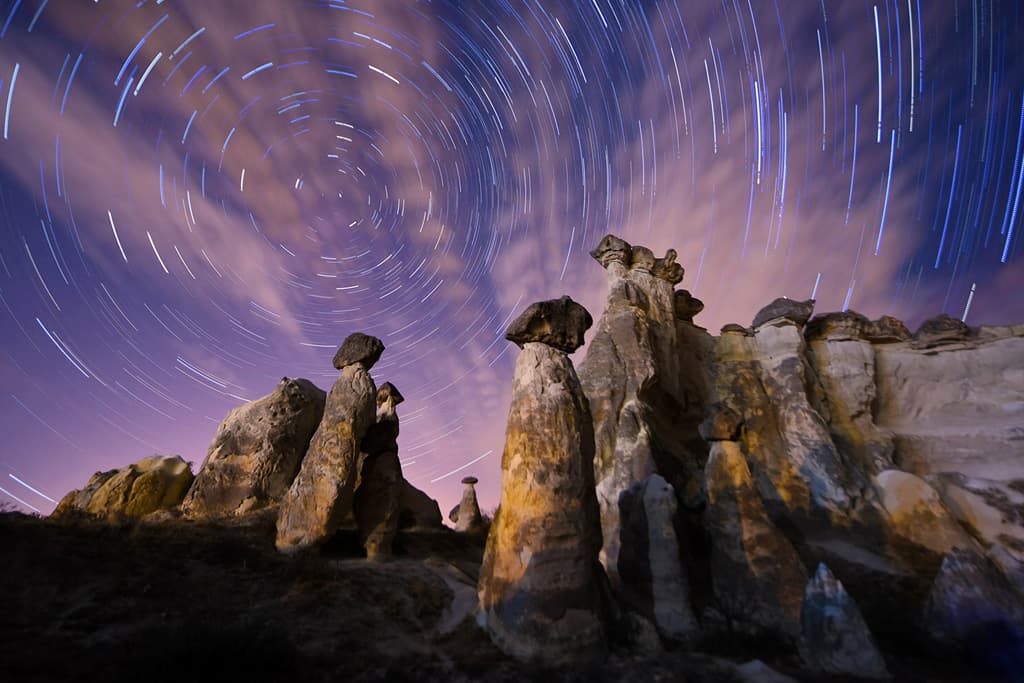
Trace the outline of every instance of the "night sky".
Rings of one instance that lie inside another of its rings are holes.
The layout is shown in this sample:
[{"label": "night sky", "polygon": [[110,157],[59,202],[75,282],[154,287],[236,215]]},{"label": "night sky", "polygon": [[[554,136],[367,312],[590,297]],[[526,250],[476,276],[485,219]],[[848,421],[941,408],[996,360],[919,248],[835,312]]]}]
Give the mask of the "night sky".
[{"label": "night sky", "polygon": [[1023,322],[1024,70],[1021,0],[775,0],[343,2],[339,0],[2,0],[0,21],[0,501],[48,513],[67,490],[81,486],[94,471],[122,466],[154,453],[181,455],[199,466],[219,422],[232,407],[270,392],[282,376],[308,378],[327,390],[337,376],[330,359],[345,335],[359,330],[380,337],[388,348],[372,374],[402,391],[400,453],[406,477],[449,507],[456,502],[462,475],[478,475],[482,508],[497,505],[503,437],[516,349],[502,338],[508,321],[532,301],[570,294],[598,317],[604,308],[606,274],[586,253],[609,231],[661,253],[674,246],[687,272],[683,284],[708,305],[697,321],[714,333],[726,322],[749,324],[756,310],[777,296],[817,299],[818,312],[851,308],[872,317],[890,313],[915,325],[942,311],[976,325]]}]

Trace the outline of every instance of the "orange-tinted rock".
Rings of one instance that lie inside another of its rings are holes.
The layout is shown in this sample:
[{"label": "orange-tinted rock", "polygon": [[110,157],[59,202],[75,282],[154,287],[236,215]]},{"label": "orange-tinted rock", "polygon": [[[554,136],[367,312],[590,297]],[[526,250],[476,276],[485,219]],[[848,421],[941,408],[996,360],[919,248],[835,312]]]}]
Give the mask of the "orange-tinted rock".
[{"label": "orange-tinted rock", "polygon": [[601,658],[606,652],[605,603],[605,579],[598,557],[601,541],[597,502],[594,494],[592,425],[585,398],[568,355],[542,343],[526,343],[517,361],[502,466],[502,502],[489,533],[479,582],[480,620],[500,649],[517,658],[555,664]]}]

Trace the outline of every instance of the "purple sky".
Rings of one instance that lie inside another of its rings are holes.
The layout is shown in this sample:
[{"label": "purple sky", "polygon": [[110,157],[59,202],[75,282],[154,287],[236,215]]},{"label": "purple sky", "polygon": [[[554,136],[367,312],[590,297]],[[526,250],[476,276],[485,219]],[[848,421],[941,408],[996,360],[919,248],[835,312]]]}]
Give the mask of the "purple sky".
[{"label": "purple sky", "polygon": [[400,453],[407,478],[440,500],[444,512],[457,501],[462,474],[476,474],[483,508],[495,507],[515,347],[501,338],[507,321],[532,301],[569,294],[600,316],[605,294],[604,272],[586,253],[608,231],[656,249],[676,248],[687,273],[683,284],[708,304],[698,321],[714,332],[727,321],[748,324],[759,307],[777,296],[817,297],[819,312],[850,307],[872,317],[892,313],[913,325],[942,311],[976,324],[1023,321],[1024,74],[1016,46],[1023,37],[1020,2],[906,0],[795,2],[777,0],[493,2],[3,0],[0,4],[0,426],[0,502],[19,500],[44,512],[97,470],[115,468],[154,453],[179,454],[199,466],[217,425],[231,407],[270,392],[281,376],[305,376],[327,390],[337,375],[329,361],[340,341],[354,330],[377,335],[388,348],[372,374],[402,390]]}]

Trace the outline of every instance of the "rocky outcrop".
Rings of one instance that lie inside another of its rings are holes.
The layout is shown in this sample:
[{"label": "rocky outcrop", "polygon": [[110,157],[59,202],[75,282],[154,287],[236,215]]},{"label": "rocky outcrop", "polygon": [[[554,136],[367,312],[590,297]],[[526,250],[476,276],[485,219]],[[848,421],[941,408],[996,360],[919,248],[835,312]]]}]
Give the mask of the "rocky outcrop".
[{"label": "rocky outcrop", "polygon": [[961,648],[966,646],[985,648],[985,638],[998,637],[1008,632],[1016,636],[1019,660],[1024,660],[1024,597],[990,559],[976,551],[956,548],[946,556],[931,588],[922,620],[925,633],[937,644],[944,647]]},{"label": "rocky outcrop", "polygon": [[958,524],[942,503],[939,495],[928,483],[912,474],[897,470],[885,470],[874,478],[875,488],[882,506],[888,515],[886,527],[895,540],[906,542],[941,556],[957,547],[968,548],[975,544],[960,524]]},{"label": "rocky outcrop", "polygon": [[363,454],[359,479],[353,499],[353,511],[360,538],[369,559],[376,560],[385,559],[391,555],[393,541],[397,533],[400,515],[400,502],[402,475],[398,452],[397,438],[399,433],[399,422],[395,407],[405,399],[393,384],[386,382],[377,391],[376,406],[376,423],[368,429],[361,443]]},{"label": "rocky outcrop", "polygon": [[312,437],[322,418],[326,393],[305,379],[286,379],[282,379],[273,392],[257,400],[232,409],[218,428],[205,460],[182,505],[184,515],[195,518],[209,518],[241,515],[280,502],[297,474]]},{"label": "rocky outcrop", "polygon": [[178,456],[165,457],[151,456],[121,469],[95,473],[83,489],[70,491],[59,503],[51,516],[58,519],[72,517],[78,514],[112,520],[120,518],[137,518],[180,505],[194,479],[190,464]]},{"label": "rocky outcrop", "polygon": [[652,621],[663,636],[672,640],[686,639],[695,635],[699,628],[691,607],[688,578],[680,558],[680,550],[675,529],[677,502],[675,490],[660,475],[653,474],[645,480],[635,485],[622,494],[619,502],[622,527],[622,549],[618,562],[618,571],[622,585],[621,592],[626,603]]},{"label": "rocky outcrop", "polygon": [[756,329],[768,323],[773,322],[789,321],[800,327],[806,324],[812,315],[814,307],[814,300],[796,301],[783,297],[775,300],[757,313],[750,327]]},{"label": "rocky outcrop", "polygon": [[443,520],[438,502],[407,481],[402,480],[400,494],[400,506],[399,529],[437,529],[443,527]]},{"label": "rocky outcrop", "polygon": [[523,349],[516,362],[505,447],[502,459],[502,502],[490,529],[479,580],[480,622],[500,649],[517,658],[555,664],[603,657],[606,646],[604,575],[597,558],[601,542],[597,502],[594,493],[592,424],[585,397],[567,353],[541,342],[520,339]]},{"label": "rocky outcrop", "polygon": [[[699,465],[706,457],[706,447],[696,435],[696,426],[703,418],[702,376],[686,381],[680,376],[681,356],[677,323],[695,332],[692,323],[677,319],[677,302],[684,318],[692,319],[694,300],[675,293],[672,286],[682,280],[683,270],[675,261],[675,252],[670,250],[664,259],[655,259],[650,250],[608,235],[591,254],[607,270],[610,286],[606,307],[579,371],[580,381],[589,400],[595,431],[595,473],[603,536],[602,560],[612,579],[617,583],[617,563],[620,545],[619,497],[623,492],[657,472],[669,482],[689,506],[699,505]],[[683,356],[692,363],[694,352]]]},{"label": "rocky outcrop", "polygon": [[[857,492],[865,486],[863,472],[845,467],[826,423],[806,388],[814,381],[813,371],[805,361],[805,346],[800,326],[783,314],[766,321],[752,333],[743,328],[724,329],[714,348],[714,395],[716,410],[727,410],[739,416],[743,425],[738,439],[760,495],[773,519],[787,519],[795,526],[806,529],[846,519]],[[722,420],[720,416],[712,414],[711,419]]]},{"label": "rocky outcrop", "polygon": [[794,547],[768,517],[739,444],[731,441],[715,441],[705,470],[708,505],[704,518],[712,541],[711,569],[715,601],[738,630],[756,633],[777,633],[794,641],[799,635],[804,586],[807,580],[806,571]]},{"label": "rocky outcrop", "polygon": [[478,481],[477,477],[467,476],[462,481],[465,487],[461,501],[452,511],[449,517],[456,525],[456,531],[463,533],[476,533],[481,531],[485,528],[484,521],[480,512],[475,489],[475,485]]},{"label": "rocky outcrop", "polygon": [[292,552],[321,543],[331,536],[345,517],[351,513],[362,441],[370,427],[375,423],[377,390],[368,372],[384,347],[378,340],[376,344],[357,333],[346,339],[335,358],[335,364],[343,363],[342,373],[327,396],[322,420],[313,437],[299,472],[282,502],[277,522],[277,548],[283,552]]},{"label": "rocky outcrop", "polygon": [[801,616],[800,655],[806,665],[812,672],[874,679],[888,679],[889,675],[885,662],[857,606],[840,583],[824,564],[820,564],[805,590]]}]

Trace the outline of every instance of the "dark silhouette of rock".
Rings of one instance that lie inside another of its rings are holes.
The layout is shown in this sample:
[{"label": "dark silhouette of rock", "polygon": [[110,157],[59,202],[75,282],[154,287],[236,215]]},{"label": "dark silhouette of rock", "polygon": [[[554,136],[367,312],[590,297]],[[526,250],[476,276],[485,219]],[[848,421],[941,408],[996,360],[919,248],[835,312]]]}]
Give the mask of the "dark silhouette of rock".
[{"label": "dark silhouette of rock", "polygon": [[834,577],[825,564],[819,564],[818,569],[805,588],[801,617],[800,656],[812,672],[874,679],[888,679],[889,675],[885,662],[857,606],[838,580]]},{"label": "dark silhouette of rock", "polygon": [[[975,550],[956,548],[946,555],[929,593],[922,620],[925,633],[938,645],[960,649],[979,644],[970,642],[987,632],[1007,628],[1024,637],[1024,598],[990,560]],[[1015,654],[1024,659],[1024,649]],[[1024,646],[1023,640],[1018,646]]]},{"label": "dark silhouette of rock", "polygon": [[682,266],[676,263],[677,253],[674,249],[668,249],[665,257],[656,259],[651,272],[654,276],[664,280],[674,285],[682,281],[685,272]]},{"label": "dark silhouette of rock", "polygon": [[122,517],[138,518],[180,505],[194,479],[190,464],[186,462],[179,456],[151,456],[123,468],[94,474],[83,489],[70,491],[58,504],[51,516],[57,519],[82,514],[108,520],[115,520]]},{"label": "dark silhouette of rock", "polygon": [[691,608],[688,581],[680,557],[680,551],[674,527],[676,521],[677,501],[674,489],[659,474],[652,474],[623,493],[619,502],[622,527],[622,551],[619,556],[618,571],[622,585],[622,592],[628,604],[653,622],[665,637],[674,640],[692,638],[699,628]]},{"label": "dark silhouette of rock", "polygon": [[726,404],[719,403],[708,409],[709,415],[698,427],[700,436],[706,441],[737,441],[739,437],[744,418]]},{"label": "dark silhouette of rock", "polygon": [[805,338],[809,340],[819,339],[842,340],[854,339],[859,340],[865,338],[867,329],[871,323],[866,317],[852,310],[841,312],[831,312],[814,316],[807,324],[804,331]]},{"label": "dark silhouette of rock", "polygon": [[338,350],[333,359],[333,366],[340,371],[349,365],[360,364],[367,370],[371,369],[380,357],[385,349],[383,343],[375,337],[357,332],[348,336]]},{"label": "dark silhouette of rock", "polygon": [[416,529],[421,530],[442,528],[443,524],[442,516],[437,501],[431,498],[425,493],[411,484],[407,481],[403,481],[400,493],[400,510],[399,529]]},{"label": "dark silhouette of rock", "polygon": [[798,301],[782,297],[775,300],[760,310],[753,320],[751,327],[756,329],[771,321],[780,319],[787,320],[801,327],[807,323],[813,312],[815,300]]},{"label": "dark silhouette of rock", "polygon": [[232,409],[221,423],[211,444],[206,458],[182,505],[183,514],[195,518],[209,518],[240,515],[280,502],[297,474],[312,437],[322,418],[326,393],[307,380],[283,378],[273,392],[257,400]]},{"label": "dark silhouette of rock", "polygon": [[490,529],[479,580],[480,620],[500,649],[516,658],[554,664],[601,658],[606,654],[606,594],[603,587],[605,580],[598,556],[601,540],[597,502],[594,495],[592,425],[585,397],[567,354],[543,343],[526,342],[517,360],[502,465],[502,502]]},{"label": "dark silhouette of rock", "polygon": [[695,316],[704,310],[704,303],[695,297],[687,290],[683,289],[674,291],[674,309],[676,318],[683,321],[692,323]]},{"label": "dark silhouette of rock", "polygon": [[584,344],[584,333],[594,324],[592,318],[587,310],[567,296],[557,299],[538,302],[531,305],[509,325],[504,336],[521,347],[530,341],[543,343],[570,354]]},{"label": "dark silhouette of rock", "polygon": [[277,522],[277,548],[283,552],[292,552],[321,543],[334,534],[343,520],[352,513],[352,502],[359,469],[359,460],[363,439],[375,420],[377,390],[368,371],[383,345],[379,341],[358,333],[347,338],[340,350],[342,373],[327,396],[323,418],[313,438],[300,470],[282,502]]},{"label": "dark silhouette of rock", "polygon": [[359,480],[353,497],[353,511],[361,541],[370,560],[383,560],[391,556],[392,546],[399,524],[402,475],[398,452],[397,438],[399,433],[399,421],[396,411],[397,405],[405,399],[393,384],[386,382],[377,390],[376,405],[376,423],[369,428],[362,442],[363,455]]},{"label": "dark silhouette of rock", "polygon": [[605,236],[596,248],[590,252],[591,256],[607,269],[613,263],[617,263],[627,268],[632,262],[632,248],[629,243],[613,235],[610,234]]}]

